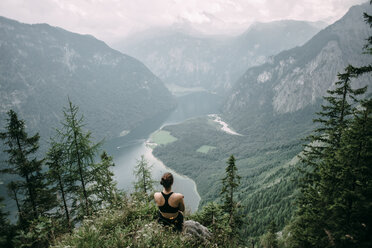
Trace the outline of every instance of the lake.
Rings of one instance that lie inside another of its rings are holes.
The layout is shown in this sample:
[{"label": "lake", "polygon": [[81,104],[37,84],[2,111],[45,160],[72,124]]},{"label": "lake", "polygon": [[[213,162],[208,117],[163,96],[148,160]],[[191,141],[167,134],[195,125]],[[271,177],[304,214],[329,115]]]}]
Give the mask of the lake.
[{"label": "lake", "polygon": [[[152,167],[152,173],[154,180],[159,181],[163,173],[169,171],[173,173],[174,177],[173,191],[181,193],[185,196],[185,204],[187,209],[193,212],[197,210],[200,199],[195,182],[189,178],[183,176],[168,168],[160,161],[152,155],[152,151],[145,143],[152,133],[160,129],[164,126],[179,123],[191,118],[211,114],[219,113],[219,108],[223,100],[221,96],[202,91],[204,92],[195,92],[185,95],[176,97],[177,103],[176,109],[170,113],[166,113],[146,121],[134,129],[124,136],[115,138],[104,143],[104,148],[114,159],[116,165],[114,169],[115,179],[117,180],[119,188],[129,192],[133,191],[133,183],[135,180],[133,173],[134,168],[141,155],[144,155],[146,159]],[[161,190],[161,184],[155,184],[157,190]]]}]

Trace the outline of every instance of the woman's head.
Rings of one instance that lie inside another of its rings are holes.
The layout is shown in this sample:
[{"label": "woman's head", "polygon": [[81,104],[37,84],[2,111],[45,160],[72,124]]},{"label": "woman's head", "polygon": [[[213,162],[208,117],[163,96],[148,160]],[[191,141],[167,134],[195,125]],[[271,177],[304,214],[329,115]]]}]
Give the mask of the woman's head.
[{"label": "woman's head", "polygon": [[160,184],[163,185],[164,188],[170,188],[172,186],[173,182],[173,175],[171,173],[167,172],[168,173],[164,173],[161,179]]}]

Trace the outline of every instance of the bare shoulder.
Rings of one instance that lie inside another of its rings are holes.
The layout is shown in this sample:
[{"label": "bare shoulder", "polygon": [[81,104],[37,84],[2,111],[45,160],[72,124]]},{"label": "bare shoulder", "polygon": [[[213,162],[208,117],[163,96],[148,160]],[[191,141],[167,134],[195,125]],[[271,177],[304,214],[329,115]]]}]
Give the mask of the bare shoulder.
[{"label": "bare shoulder", "polygon": [[160,192],[156,192],[154,193],[154,197],[155,201],[157,198],[158,200],[161,195],[161,193]]},{"label": "bare shoulder", "polygon": [[175,193],[175,197],[178,199],[183,199],[184,198],[183,194],[179,193]]}]

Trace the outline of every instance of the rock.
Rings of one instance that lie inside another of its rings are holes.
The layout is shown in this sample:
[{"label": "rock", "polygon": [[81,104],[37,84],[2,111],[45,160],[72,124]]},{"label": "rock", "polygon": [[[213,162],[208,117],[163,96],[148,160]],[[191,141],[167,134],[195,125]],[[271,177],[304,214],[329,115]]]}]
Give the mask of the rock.
[{"label": "rock", "polygon": [[183,233],[191,235],[203,241],[207,241],[211,238],[212,234],[211,233],[206,227],[202,225],[198,222],[192,220],[188,220],[184,222],[184,224]]}]

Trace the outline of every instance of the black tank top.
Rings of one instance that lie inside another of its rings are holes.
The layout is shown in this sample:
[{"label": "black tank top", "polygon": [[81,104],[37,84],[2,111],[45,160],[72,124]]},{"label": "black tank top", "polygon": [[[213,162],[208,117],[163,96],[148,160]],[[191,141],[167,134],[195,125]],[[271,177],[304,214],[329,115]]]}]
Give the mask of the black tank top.
[{"label": "black tank top", "polygon": [[172,192],[168,194],[163,194],[165,193],[161,192],[165,200],[165,202],[163,206],[159,206],[159,210],[164,213],[177,213],[179,209],[178,207],[176,208],[173,207],[168,204],[168,201],[169,197],[174,193]]}]

